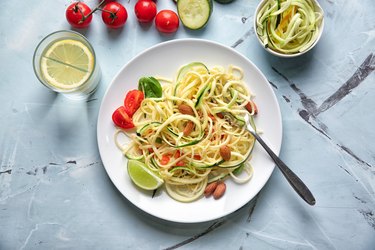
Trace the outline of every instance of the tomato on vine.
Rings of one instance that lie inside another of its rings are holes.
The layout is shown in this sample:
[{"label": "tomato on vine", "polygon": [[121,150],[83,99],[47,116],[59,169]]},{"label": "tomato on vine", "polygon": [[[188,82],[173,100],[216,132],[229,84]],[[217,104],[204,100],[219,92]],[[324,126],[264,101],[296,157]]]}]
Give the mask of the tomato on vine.
[{"label": "tomato on vine", "polygon": [[110,28],[120,28],[124,26],[127,20],[128,16],[127,11],[124,6],[119,3],[115,2],[110,2],[105,5],[102,10],[102,19],[105,24]]},{"label": "tomato on vine", "polygon": [[70,25],[76,28],[84,28],[88,27],[92,20],[92,14],[91,10],[89,6],[82,2],[73,2],[66,10],[66,18]]}]

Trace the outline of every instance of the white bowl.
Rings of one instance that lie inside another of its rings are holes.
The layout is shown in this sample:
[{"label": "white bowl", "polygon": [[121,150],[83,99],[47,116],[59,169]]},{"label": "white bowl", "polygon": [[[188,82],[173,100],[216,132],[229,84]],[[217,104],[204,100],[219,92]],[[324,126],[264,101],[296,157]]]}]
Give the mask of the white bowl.
[{"label": "white bowl", "polygon": [[324,12],[320,5],[319,5],[318,1],[314,0],[309,0],[314,3],[315,9],[316,10],[322,11],[321,12],[323,16],[318,27],[319,27],[319,33],[315,39],[314,43],[312,43],[310,47],[305,50],[301,52],[293,53],[289,54],[273,50],[272,48],[266,47],[259,36],[258,32],[257,31],[257,21],[256,21],[258,13],[260,10],[268,0],[262,0],[258,5],[255,12],[254,17],[254,30],[258,40],[261,45],[265,50],[274,55],[287,58],[296,57],[304,54],[311,50],[318,42],[320,39],[323,32],[324,26]]}]

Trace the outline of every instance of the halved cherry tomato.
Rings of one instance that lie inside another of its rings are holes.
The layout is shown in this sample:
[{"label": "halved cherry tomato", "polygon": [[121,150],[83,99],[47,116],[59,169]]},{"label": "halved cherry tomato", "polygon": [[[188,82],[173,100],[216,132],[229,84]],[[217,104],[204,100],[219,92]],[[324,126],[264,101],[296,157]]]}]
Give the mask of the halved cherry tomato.
[{"label": "halved cherry tomato", "polygon": [[168,155],[163,155],[161,161],[160,159],[160,164],[164,165],[168,164],[170,160],[170,156]]},{"label": "halved cherry tomato", "polygon": [[130,129],[135,127],[131,118],[127,113],[124,106],[120,106],[122,107],[117,108],[112,115],[112,119],[116,126],[126,129]]},{"label": "halved cherry tomato", "polygon": [[201,156],[199,155],[195,155],[192,157],[196,160],[201,160]]},{"label": "halved cherry tomato", "polygon": [[185,166],[185,164],[186,166],[185,161],[181,160],[177,162],[176,165],[177,166]]},{"label": "halved cherry tomato", "polygon": [[254,108],[254,114],[256,115],[258,113],[258,109],[255,103],[256,102],[251,101],[247,103],[245,107],[248,112],[252,113],[253,111],[253,106]]},{"label": "halved cherry tomato", "polygon": [[136,111],[137,111],[141,104],[144,99],[144,94],[142,91],[138,90],[130,90],[126,95],[124,102],[124,106],[127,113],[131,118]]}]

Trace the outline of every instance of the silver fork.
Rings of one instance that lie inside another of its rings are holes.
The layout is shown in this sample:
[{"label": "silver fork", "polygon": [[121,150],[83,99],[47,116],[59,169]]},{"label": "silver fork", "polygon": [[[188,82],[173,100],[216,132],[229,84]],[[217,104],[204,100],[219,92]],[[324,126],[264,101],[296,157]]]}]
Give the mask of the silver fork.
[{"label": "silver fork", "polygon": [[250,120],[250,116],[247,112],[245,115],[245,119],[248,131],[250,132],[263,147],[265,150],[273,160],[284,176],[288,181],[290,184],[303,200],[307,202],[310,205],[315,205],[316,201],[314,197],[308,188],[296,174],[291,170],[287,166],[269,147],[257,133],[251,125]]}]

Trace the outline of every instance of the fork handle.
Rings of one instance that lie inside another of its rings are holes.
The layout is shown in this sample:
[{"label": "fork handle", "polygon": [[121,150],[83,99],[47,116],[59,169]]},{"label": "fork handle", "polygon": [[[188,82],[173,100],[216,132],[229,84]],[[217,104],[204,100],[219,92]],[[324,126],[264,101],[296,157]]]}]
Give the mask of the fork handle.
[{"label": "fork handle", "polygon": [[288,181],[293,188],[299,195],[300,197],[310,205],[315,205],[316,201],[312,193],[299,177],[291,170],[287,166],[268,146],[263,140],[257,133],[251,132],[259,143],[260,143],[281,171],[284,176]]}]

